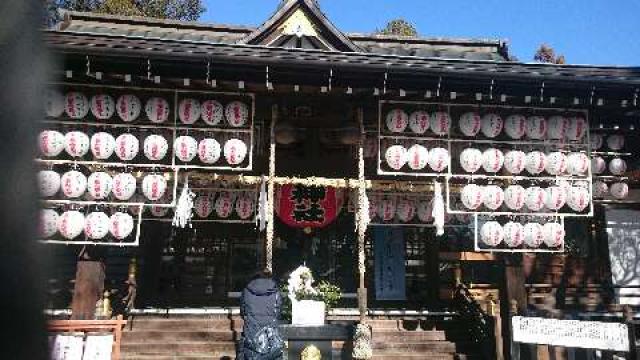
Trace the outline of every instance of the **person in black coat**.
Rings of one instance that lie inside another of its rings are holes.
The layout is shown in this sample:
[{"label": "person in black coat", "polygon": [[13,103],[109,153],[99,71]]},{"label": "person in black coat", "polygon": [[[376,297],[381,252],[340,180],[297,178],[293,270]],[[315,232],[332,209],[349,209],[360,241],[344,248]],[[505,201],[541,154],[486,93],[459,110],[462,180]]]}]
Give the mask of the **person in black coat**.
[{"label": "person in black coat", "polygon": [[240,308],[240,313],[244,321],[243,332],[238,348],[237,360],[269,360],[282,358],[284,344],[278,329],[282,299],[277,283],[273,280],[271,272],[263,271],[252,279],[242,292]]}]

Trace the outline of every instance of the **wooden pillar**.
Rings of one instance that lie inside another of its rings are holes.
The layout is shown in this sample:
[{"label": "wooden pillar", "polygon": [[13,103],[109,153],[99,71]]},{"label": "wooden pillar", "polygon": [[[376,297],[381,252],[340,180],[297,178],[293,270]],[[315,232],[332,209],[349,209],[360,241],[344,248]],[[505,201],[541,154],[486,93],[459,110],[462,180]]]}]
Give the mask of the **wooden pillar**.
[{"label": "wooden pillar", "polygon": [[[504,313],[511,315],[503,317],[503,323],[505,346],[505,351],[511,354],[511,359],[518,360],[522,358],[526,360],[526,356],[521,357],[521,347],[512,341],[511,330],[511,317],[515,315],[521,315],[525,314],[527,307],[527,300],[526,291],[524,286],[525,282],[525,277],[522,262],[522,256],[519,254],[509,254],[503,256],[504,272],[504,285],[502,290],[503,298],[501,302],[506,308]],[[537,354],[532,354],[534,358]]]},{"label": "wooden pillar", "polygon": [[269,173],[267,185],[267,203],[266,216],[267,220],[266,227],[265,256],[265,270],[271,272],[273,271],[273,250],[274,228],[274,201],[275,191],[274,187],[275,171],[275,150],[276,146],[275,139],[275,128],[278,117],[278,107],[274,104],[272,107],[272,116],[270,130],[269,168],[268,169]]},{"label": "wooden pillar", "polygon": [[366,197],[366,188],[364,168],[364,150],[363,152],[365,134],[364,129],[364,116],[362,108],[358,108],[357,113],[358,121],[360,129],[360,135],[358,145],[358,203],[357,210],[358,214],[357,218],[358,248],[359,284],[358,293],[358,301],[360,317],[360,323],[366,323],[367,309],[367,290],[365,286],[366,258],[365,255],[365,237],[368,224],[364,219],[368,219],[368,206],[364,206],[364,200]]},{"label": "wooden pillar", "polygon": [[77,320],[90,320],[95,318],[96,303],[102,296],[104,289],[105,271],[105,267],[103,259],[103,249],[96,247],[84,247],[80,252],[77,266],[72,304],[72,319]]}]

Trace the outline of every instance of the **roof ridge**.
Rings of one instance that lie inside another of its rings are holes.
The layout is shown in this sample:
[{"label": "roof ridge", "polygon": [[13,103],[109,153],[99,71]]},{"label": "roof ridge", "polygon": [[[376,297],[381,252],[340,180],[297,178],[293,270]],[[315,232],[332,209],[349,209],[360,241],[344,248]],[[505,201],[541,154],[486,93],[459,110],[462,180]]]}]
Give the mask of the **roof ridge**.
[{"label": "roof ridge", "polygon": [[457,44],[474,44],[497,45],[502,45],[508,42],[504,39],[492,38],[475,38],[453,37],[427,36],[412,36],[394,35],[371,33],[348,32],[350,33],[345,33],[346,36],[355,40],[363,40],[367,39],[376,40],[403,41],[416,42],[416,43],[423,42],[437,42]]}]

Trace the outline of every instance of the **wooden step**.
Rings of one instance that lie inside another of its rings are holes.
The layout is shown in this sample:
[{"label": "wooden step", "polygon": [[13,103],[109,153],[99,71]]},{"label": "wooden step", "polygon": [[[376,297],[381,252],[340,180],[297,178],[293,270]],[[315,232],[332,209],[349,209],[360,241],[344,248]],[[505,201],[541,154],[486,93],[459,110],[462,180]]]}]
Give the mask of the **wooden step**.
[{"label": "wooden step", "polygon": [[151,344],[143,342],[122,344],[121,347],[121,352],[128,354],[132,353],[143,354],[163,354],[161,355],[181,353],[179,354],[200,353],[235,353],[235,343],[231,342],[219,342],[215,343],[211,342],[184,342],[161,343],[155,343]]},{"label": "wooden step", "polygon": [[135,319],[127,325],[127,329],[135,330],[194,330],[198,329],[207,330],[226,330],[241,329],[242,325],[241,322],[232,322],[227,319],[175,319]]},{"label": "wooden step", "polygon": [[207,342],[234,341],[239,337],[239,333],[227,330],[215,331],[191,331],[187,330],[181,331],[172,330],[162,331],[150,330],[152,331],[143,330],[139,331],[127,331],[123,333],[122,342],[123,344],[132,343],[159,343],[183,341],[190,342]]},{"label": "wooden step", "polygon": [[191,354],[176,354],[172,355],[146,354],[126,354],[121,356],[121,360],[206,360],[235,360],[235,354],[201,353],[203,354],[193,353]]},{"label": "wooden step", "polygon": [[456,353],[456,344],[450,342],[440,341],[405,342],[404,343],[379,341],[373,340],[372,347],[375,353],[379,351],[383,352],[390,351],[395,352],[418,353],[424,353],[451,354]]},{"label": "wooden step", "polygon": [[373,338],[374,342],[377,339],[387,339],[395,341],[399,341],[410,342],[418,340],[431,341],[442,341],[447,340],[446,335],[444,331],[406,331],[388,330],[385,329],[381,330],[377,330],[372,333]]}]

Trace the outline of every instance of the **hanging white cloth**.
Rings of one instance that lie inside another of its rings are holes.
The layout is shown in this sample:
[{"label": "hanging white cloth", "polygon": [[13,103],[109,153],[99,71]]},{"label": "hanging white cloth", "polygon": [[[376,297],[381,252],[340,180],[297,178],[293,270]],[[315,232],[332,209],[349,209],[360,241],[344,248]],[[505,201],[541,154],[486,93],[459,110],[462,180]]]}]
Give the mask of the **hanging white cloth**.
[{"label": "hanging white cloth", "polygon": [[174,216],[172,224],[175,227],[185,228],[188,224],[191,228],[191,219],[193,215],[193,211],[195,195],[189,188],[188,183],[188,175],[185,179],[184,186],[182,190],[181,194],[176,203],[174,211]]},{"label": "hanging white cloth", "polygon": [[442,195],[442,188],[440,183],[434,180],[434,195],[433,204],[432,215],[434,219],[434,224],[436,228],[436,235],[441,237],[444,233],[445,213],[443,196]]},{"label": "hanging white cloth", "polygon": [[258,225],[260,231],[264,231],[266,227],[266,220],[267,200],[266,181],[264,177],[263,178],[260,186],[260,190],[258,204],[258,210],[256,216],[256,225]]}]

